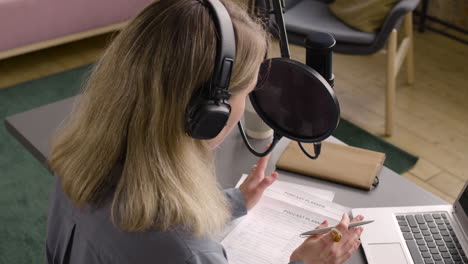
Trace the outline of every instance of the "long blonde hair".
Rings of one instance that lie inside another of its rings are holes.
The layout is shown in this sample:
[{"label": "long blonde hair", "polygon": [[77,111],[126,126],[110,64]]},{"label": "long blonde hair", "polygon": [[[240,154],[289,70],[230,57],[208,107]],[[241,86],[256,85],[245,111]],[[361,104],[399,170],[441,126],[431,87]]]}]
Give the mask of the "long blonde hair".
[{"label": "long blonde hair", "polygon": [[[185,134],[185,110],[192,95],[212,74],[217,42],[214,24],[207,7],[199,0],[163,0],[151,4],[143,10],[118,35],[95,66],[69,122],[59,132],[53,142],[49,165],[61,180],[64,192],[79,207],[87,203],[97,203],[107,199],[111,200],[112,220],[124,231],[139,231],[151,228],[167,230],[177,225],[189,228],[196,234],[204,234],[221,229],[229,218],[229,208],[221,192],[214,174],[212,151],[205,142],[191,138]],[[238,5],[222,0],[232,20],[236,37],[236,58],[229,91],[235,93],[248,87],[266,52],[268,37],[261,24],[255,21]],[[110,172],[123,156],[123,172],[117,176]]]}]

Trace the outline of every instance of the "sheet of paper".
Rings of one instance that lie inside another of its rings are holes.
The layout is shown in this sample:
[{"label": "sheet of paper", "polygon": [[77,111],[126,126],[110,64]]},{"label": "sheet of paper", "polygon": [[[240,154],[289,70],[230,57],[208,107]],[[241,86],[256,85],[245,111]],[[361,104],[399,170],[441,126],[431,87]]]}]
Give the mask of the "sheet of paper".
[{"label": "sheet of paper", "polygon": [[283,264],[289,262],[289,257],[293,250],[299,246],[303,240],[299,235],[303,232],[313,229],[326,219],[332,226],[339,221],[317,213],[267,196],[264,196],[256,206],[225,238],[221,243],[226,250],[228,257],[229,263],[234,264],[254,263],[259,264]]},{"label": "sheet of paper", "polygon": [[[293,191],[298,190],[303,191],[327,201],[333,201],[335,194],[334,192],[313,187],[301,185],[299,184],[287,182],[279,180],[276,180],[271,186],[267,188],[267,193],[269,190],[273,190],[274,192]],[[246,178],[248,176],[247,174],[243,174],[238,182],[236,186],[238,188]]]},{"label": "sheet of paper", "polygon": [[[344,207],[340,205],[330,202],[334,199],[334,192],[312,187],[277,180],[277,181],[267,188],[263,196],[265,196],[289,203],[298,207],[302,208],[331,219],[341,219],[343,212],[348,212],[349,208]],[[212,238],[214,240],[221,241],[246,217],[242,217],[229,223],[223,231]],[[236,185],[237,189],[247,176],[247,174],[243,174]],[[326,219],[324,218],[320,222]]]},{"label": "sheet of paper", "polygon": [[281,190],[281,192],[276,192],[274,188],[264,194],[264,195],[277,200],[282,201],[300,208],[305,209],[320,215],[330,218],[340,220],[344,212],[350,213],[350,208],[320,198],[303,191],[297,190]]},{"label": "sheet of paper", "polygon": [[220,233],[212,235],[211,239],[220,243],[226,236],[234,230],[236,226],[242,222],[246,217],[247,216],[245,216],[235,219],[226,225],[226,227]]}]

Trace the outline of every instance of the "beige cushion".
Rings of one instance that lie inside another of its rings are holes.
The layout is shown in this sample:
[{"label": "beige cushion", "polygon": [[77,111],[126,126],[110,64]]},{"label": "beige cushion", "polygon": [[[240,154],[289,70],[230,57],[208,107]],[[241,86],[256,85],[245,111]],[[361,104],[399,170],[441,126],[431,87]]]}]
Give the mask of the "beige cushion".
[{"label": "beige cushion", "polygon": [[399,0],[336,0],[328,6],[331,12],[349,26],[361,31],[371,33],[377,31],[382,25],[387,15]]}]

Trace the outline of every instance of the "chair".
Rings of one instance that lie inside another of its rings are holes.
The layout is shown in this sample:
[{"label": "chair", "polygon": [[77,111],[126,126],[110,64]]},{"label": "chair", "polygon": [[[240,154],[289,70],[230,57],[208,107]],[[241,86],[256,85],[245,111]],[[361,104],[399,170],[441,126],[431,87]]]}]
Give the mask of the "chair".
[{"label": "chair", "polygon": [[[332,34],[336,40],[336,45],[334,48],[334,52],[346,54],[363,55],[376,53],[381,50],[387,42],[386,98],[386,111],[385,134],[390,137],[393,129],[396,81],[396,77],[403,62],[406,58],[407,68],[407,80],[410,85],[414,80],[413,43],[413,35],[412,12],[416,7],[420,0],[400,0],[393,8],[386,18],[380,30],[375,33],[367,33],[356,30],[346,25],[329,11],[327,4],[333,1],[305,0],[286,0],[285,11],[284,17],[290,43],[304,46],[305,37],[311,32],[315,31],[322,32],[326,32]],[[404,21],[405,36],[397,49],[397,30]]]}]

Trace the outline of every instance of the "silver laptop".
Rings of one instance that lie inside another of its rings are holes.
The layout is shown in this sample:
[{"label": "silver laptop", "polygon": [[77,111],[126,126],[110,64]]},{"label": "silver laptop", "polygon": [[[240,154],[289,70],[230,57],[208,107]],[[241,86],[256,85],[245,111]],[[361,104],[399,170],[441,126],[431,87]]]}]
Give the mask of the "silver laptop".
[{"label": "silver laptop", "polygon": [[468,263],[467,255],[468,251],[468,195],[467,182],[453,205],[405,207],[359,208],[352,209],[352,215],[362,214],[367,219],[372,219],[376,221],[365,226],[361,238],[362,246],[369,264],[427,264]]}]

